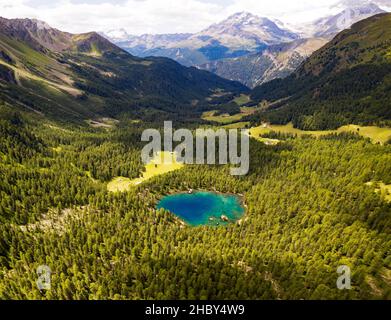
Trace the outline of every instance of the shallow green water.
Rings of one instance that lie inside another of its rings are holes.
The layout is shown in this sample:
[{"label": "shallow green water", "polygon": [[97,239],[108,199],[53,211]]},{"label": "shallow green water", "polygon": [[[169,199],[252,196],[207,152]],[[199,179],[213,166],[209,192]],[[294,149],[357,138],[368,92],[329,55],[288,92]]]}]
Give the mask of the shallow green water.
[{"label": "shallow green water", "polygon": [[[176,215],[187,223],[193,226],[206,225],[216,226],[219,225],[224,225],[239,220],[243,215],[245,211],[244,207],[241,204],[239,197],[232,195],[228,195],[211,192],[197,192],[190,194],[182,193],[166,196],[158,203],[157,208],[167,210]],[[229,219],[228,220],[222,219],[222,215]]]}]

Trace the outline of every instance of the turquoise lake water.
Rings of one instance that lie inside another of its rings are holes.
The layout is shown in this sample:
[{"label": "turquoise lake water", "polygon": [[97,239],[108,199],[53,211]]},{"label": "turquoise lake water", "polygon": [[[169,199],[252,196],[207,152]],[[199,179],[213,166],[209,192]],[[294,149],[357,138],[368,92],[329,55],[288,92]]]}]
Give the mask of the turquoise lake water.
[{"label": "turquoise lake water", "polygon": [[[206,225],[216,226],[223,225],[239,220],[243,215],[245,211],[244,207],[241,204],[239,197],[232,195],[227,195],[210,192],[197,192],[190,194],[183,193],[165,196],[158,204],[156,208],[167,210],[176,215],[187,223],[193,226]],[[223,221],[222,216],[227,217],[229,221]]]}]

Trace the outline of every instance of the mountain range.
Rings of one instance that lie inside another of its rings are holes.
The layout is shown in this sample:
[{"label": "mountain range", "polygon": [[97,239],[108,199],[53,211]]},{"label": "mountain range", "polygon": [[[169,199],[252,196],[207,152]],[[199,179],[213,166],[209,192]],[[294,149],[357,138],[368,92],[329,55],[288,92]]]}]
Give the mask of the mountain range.
[{"label": "mountain range", "polygon": [[[102,117],[118,117],[123,114],[140,119],[199,119],[202,113],[209,110],[225,111],[239,107],[231,102],[238,94],[249,93],[249,89],[243,84],[222,78],[210,72],[193,67],[186,67],[168,58],[156,57],[142,58],[133,56],[97,33],[72,34],[52,28],[44,22],[32,19],[8,19],[0,18],[0,98],[2,103],[17,109],[60,120],[77,121]],[[205,67],[227,78],[238,79],[251,88],[249,106],[263,105],[262,113],[254,115],[255,119],[281,123],[292,122],[298,127],[306,129],[318,129],[333,128],[346,123],[377,123],[391,119],[389,103],[390,69],[391,15],[383,13],[361,21],[340,33],[329,42],[324,38],[299,39],[289,42],[268,45],[261,52],[234,59],[214,62]],[[227,73],[228,68],[220,65],[228,62],[233,73]]]},{"label": "mountain range", "polygon": [[297,25],[289,25],[279,21],[257,16],[247,12],[238,13],[195,34],[171,34],[131,36],[124,30],[112,30],[103,35],[131,54],[142,57],[155,56],[163,56],[173,59],[186,66],[193,66],[213,72],[220,76],[230,80],[239,81],[248,86],[253,87],[278,77],[284,77],[293,72],[302,62],[339,32],[350,27],[354,23],[385,11],[377,5],[385,6],[385,2],[379,1],[343,1],[339,4],[340,12],[311,22]]},{"label": "mountain range", "polygon": [[338,34],[335,38],[313,54],[291,75],[283,79],[276,79],[253,89],[251,96],[252,102],[260,103],[264,106],[263,111],[254,117],[275,123],[285,123],[292,122],[297,127],[308,130],[336,128],[349,123],[362,124],[390,124],[391,114],[391,24],[391,14],[383,13],[356,23],[350,28]]},{"label": "mountain range", "polygon": [[32,19],[8,19],[0,18],[0,99],[9,105],[59,119],[83,119],[101,116],[114,116],[126,112],[133,113],[146,112],[152,117],[154,113],[175,113],[189,116],[190,111],[197,114],[224,95],[244,92],[248,89],[241,84],[223,79],[211,73],[193,68],[187,68],[172,60],[165,58],[152,58],[144,59],[132,56],[97,33],[72,34],[52,28],[44,22]]},{"label": "mountain range", "polygon": [[[386,12],[373,3],[369,3],[358,7],[352,7],[345,9],[336,15],[316,20],[309,24],[305,24],[295,28],[297,34],[301,39],[290,42],[269,46],[265,49],[258,52],[245,55],[240,57],[213,61],[200,65],[199,68],[213,72],[227,79],[239,81],[252,88],[274,79],[286,77],[296,70],[311,54],[320,48],[335,36],[339,32],[348,28],[356,22],[374,15]],[[283,26],[283,23],[278,23]]]},{"label": "mountain range", "polygon": [[365,4],[348,7],[343,10],[338,14],[318,19],[308,24],[301,25],[296,27],[296,31],[299,31],[302,37],[323,37],[328,39],[332,39],[335,35],[341,31],[349,28],[355,23],[377,14],[387,12],[371,1],[370,2]]},{"label": "mountain range", "polygon": [[132,54],[143,57],[160,55],[171,58],[185,65],[197,65],[220,59],[241,56],[251,52],[256,52],[270,45],[288,42],[298,39],[298,34],[281,28],[274,22],[267,18],[259,17],[250,13],[243,12],[232,15],[220,23],[214,24],[204,30],[194,34],[149,35],[135,36],[128,35],[124,30],[120,32],[113,30],[108,32],[106,36],[118,45]]}]

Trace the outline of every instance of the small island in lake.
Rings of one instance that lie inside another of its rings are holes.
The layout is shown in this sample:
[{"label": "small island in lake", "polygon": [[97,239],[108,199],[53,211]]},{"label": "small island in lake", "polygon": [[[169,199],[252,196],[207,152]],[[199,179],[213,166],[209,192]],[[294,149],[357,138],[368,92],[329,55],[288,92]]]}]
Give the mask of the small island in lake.
[{"label": "small island in lake", "polygon": [[157,206],[157,209],[164,209],[174,214],[187,223],[192,226],[206,225],[213,226],[221,226],[240,220],[244,214],[245,210],[239,197],[234,195],[211,192],[193,192],[191,193],[180,193],[166,196],[161,199]]}]

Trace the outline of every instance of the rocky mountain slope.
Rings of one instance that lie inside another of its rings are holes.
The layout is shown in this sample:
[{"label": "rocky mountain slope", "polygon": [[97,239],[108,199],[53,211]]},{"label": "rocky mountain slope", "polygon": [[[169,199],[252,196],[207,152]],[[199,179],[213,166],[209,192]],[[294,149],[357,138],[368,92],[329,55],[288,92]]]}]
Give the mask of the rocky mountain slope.
[{"label": "rocky mountain slope", "polygon": [[296,70],[301,64],[307,58],[315,51],[326,44],[327,40],[322,38],[312,38],[310,39],[302,39],[287,43],[271,46],[262,52],[251,54],[241,57],[210,62],[199,67],[202,69],[210,71],[224,78],[238,81],[252,88],[277,78],[284,78]]}]

